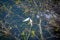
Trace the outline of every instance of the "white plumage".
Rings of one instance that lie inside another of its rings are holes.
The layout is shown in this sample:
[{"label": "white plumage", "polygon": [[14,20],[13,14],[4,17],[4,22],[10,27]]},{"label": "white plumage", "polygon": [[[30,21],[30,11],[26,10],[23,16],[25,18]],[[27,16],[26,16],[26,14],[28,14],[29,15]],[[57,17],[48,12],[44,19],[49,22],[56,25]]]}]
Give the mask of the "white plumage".
[{"label": "white plumage", "polygon": [[29,23],[30,23],[32,27],[32,19],[30,19],[29,17],[24,20],[23,21],[23,22],[30,21]]},{"label": "white plumage", "polygon": [[25,22],[30,20],[31,19],[29,17],[24,20],[22,21]]},{"label": "white plumage", "polygon": [[32,27],[32,20],[30,18],[30,23]]}]

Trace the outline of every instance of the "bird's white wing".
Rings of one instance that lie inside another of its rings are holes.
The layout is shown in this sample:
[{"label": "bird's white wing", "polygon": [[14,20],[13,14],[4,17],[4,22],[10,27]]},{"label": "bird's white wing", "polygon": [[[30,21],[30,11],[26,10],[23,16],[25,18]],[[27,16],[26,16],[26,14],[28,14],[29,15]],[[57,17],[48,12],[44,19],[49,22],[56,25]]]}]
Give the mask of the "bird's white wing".
[{"label": "bird's white wing", "polygon": [[31,18],[26,18],[26,19],[22,21],[25,22],[29,20]]},{"label": "bird's white wing", "polygon": [[30,23],[32,27],[32,20],[30,18]]},{"label": "bird's white wing", "polygon": [[32,22],[31,18],[30,21],[31,22]]}]

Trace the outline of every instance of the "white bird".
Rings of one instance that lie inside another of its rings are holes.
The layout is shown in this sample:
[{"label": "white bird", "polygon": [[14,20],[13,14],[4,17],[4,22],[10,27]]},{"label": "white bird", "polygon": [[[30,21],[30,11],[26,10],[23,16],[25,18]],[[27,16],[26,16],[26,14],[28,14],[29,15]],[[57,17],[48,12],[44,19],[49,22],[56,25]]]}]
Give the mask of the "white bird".
[{"label": "white bird", "polygon": [[31,19],[29,17],[24,20],[22,21],[25,22],[30,20]]},{"label": "white bird", "polygon": [[32,18],[31,20],[29,16],[28,19],[27,17],[24,21],[23,19],[23,22],[30,21],[29,23],[30,23],[32,27],[32,21],[33,23]]}]

